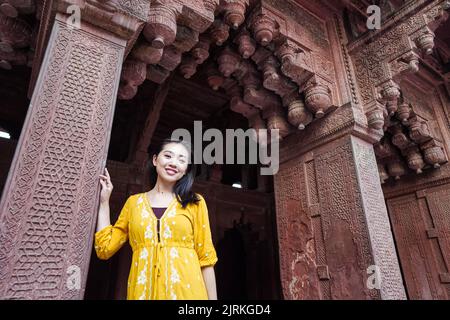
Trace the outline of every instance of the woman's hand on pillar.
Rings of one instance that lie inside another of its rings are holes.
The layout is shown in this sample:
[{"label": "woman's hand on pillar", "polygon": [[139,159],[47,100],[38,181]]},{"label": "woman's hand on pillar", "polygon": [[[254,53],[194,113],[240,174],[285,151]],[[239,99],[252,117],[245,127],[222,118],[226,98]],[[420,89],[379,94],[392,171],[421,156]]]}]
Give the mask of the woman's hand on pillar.
[{"label": "woman's hand on pillar", "polygon": [[101,192],[100,195],[100,203],[97,221],[97,232],[101,230],[110,224],[110,216],[109,201],[111,193],[113,189],[113,186],[111,181],[110,176],[106,168],[105,167],[104,175],[100,175]]},{"label": "woman's hand on pillar", "polygon": [[101,192],[100,195],[100,203],[105,204],[105,203],[109,203],[110,196],[113,189],[113,184],[112,184],[108,170],[105,167],[104,174],[105,175],[100,175]]}]

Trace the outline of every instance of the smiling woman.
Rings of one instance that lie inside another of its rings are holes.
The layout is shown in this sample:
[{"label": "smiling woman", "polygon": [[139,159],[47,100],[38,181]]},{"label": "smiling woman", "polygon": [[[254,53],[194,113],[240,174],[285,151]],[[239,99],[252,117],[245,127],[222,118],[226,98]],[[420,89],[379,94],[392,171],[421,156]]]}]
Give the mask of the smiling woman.
[{"label": "smiling woman", "polygon": [[110,224],[109,199],[113,187],[107,169],[100,179],[102,187],[97,229],[95,236],[95,249],[99,259],[108,259],[116,253],[128,239],[133,251],[132,262],[128,282],[127,299],[155,300],[176,299],[217,299],[214,266],[218,260],[212,241],[207,206],[205,200],[202,196],[191,191],[195,173],[190,162],[190,147],[179,140],[164,140],[160,147],[153,156],[153,163],[157,176],[154,186],[150,191],[130,196],[126,202],[115,225]]}]

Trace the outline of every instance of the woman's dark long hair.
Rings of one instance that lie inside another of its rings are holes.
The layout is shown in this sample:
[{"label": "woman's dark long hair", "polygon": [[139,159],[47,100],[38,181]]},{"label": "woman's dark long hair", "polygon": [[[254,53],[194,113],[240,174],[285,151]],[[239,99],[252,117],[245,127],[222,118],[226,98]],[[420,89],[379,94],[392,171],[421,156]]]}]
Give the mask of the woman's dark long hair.
[{"label": "woman's dark long hair", "polygon": [[[189,203],[195,203],[200,201],[199,197],[191,190],[193,185],[196,174],[196,169],[194,164],[192,163],[193,157],[191,146],[186,142],[182,140],[173,139],[167,138],[162,141],[154,152],[152,153],[151,158],[152,160],[154,155],[158,156],[167,144],[174,143],[182,144],[188,151],[190,155],[190,160],[187,167],[185,175],[179,180],[174,185],[173,190],[178,200],[184,209]],[[156,167],[152,165],[150,174],[150,178],[151,186],[153,187],[156,185],[157,177]]]}]

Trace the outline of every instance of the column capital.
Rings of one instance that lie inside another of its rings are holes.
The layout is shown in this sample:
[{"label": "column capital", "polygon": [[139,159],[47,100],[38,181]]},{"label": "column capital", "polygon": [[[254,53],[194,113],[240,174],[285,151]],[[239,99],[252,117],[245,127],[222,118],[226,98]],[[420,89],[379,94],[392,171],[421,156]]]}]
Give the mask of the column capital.
[{"label": "column capital", "polygon": [[57,13],[66,17],[66,22],[70,23],[75,18],[74,14],[78,14],[82,23],[90,24],[95,28],[99,28],[103,33],[108,32],[126,41],[125,58],[131,50],[147,20],[150,8],[150,0],[138,0],[134,1],[124,0],[50,0],[38,4],[40,7],[38,11],[43,13],[40,16],[40,24],[37,37],[35,57],[33,61],[32,72],[28,94],[31,97],[36,82],[53,25],[55,21]]},{"label": "column capital", "polygon": [[143,25],[147,20],[150,4],[150,0],[139,0],[133,1],[133,5],[130,4],[131,1],[119,0],[63,0],[56,1],[53,7],[53,11],[68,15],[72,14],[74,8],[79,8],[81,20],[104,29],[117,35],[126,40],[131,39],[136,32],[140,32]]}]

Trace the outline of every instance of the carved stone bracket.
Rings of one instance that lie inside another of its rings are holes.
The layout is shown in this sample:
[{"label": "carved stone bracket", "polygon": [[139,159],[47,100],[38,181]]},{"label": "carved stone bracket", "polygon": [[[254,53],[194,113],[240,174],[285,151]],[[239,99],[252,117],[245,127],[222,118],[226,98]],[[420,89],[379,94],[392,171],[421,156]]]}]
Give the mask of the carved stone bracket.
[{"label": "carved stone bracket", "polygon": [[439,168],[441,164],[446,163],[448,159],[440,141],[434,136],[429,127],[429,120],[422,117],[414,111],[416,107],[404,101],[399,104],[395,117],[387,117],[384,126],[386,133],[380,142],[375,145],[375,151],[377,158],[380,176],[382,184],[391,176],[398,180],[402,176],[408,174],[408,168],[413,172],[420,175],[424,169],[433,168]]},{"label": "carved stone bracket", "polygon": [[380,129],[380,112],[377,107],[377,101],[383,104],[387,108],[388,116],[392,117],[396,113],[401,92],[399,84],[403,78],[419,70],[420,60],[433,52],[434,42],[434,31],[449,15],[444,11],[443,2],[434,2],[424,7],[408,17],[404,17],[401,22],[384,32],[380,32],[371,38],[370,43],[364,43],[363,39],[353,42],[349,47],[355,66],[357,81],[360,89],[363,104],[370,126],[375,130]]}]

